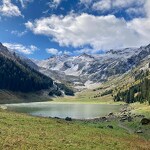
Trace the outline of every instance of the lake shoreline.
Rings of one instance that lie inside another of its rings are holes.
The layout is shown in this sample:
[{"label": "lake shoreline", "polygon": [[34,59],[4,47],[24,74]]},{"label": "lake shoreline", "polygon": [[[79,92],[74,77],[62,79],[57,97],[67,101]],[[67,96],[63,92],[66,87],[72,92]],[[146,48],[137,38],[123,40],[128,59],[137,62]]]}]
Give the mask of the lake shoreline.
[{"label": "lake shoreline", "polygon": [[100,104],[81,103],[75,102],[77,103],[67,102],[68,103],[60,102],[43,102],[39,103],[31,103],[11,104],[7,104],[0,106],[4,109],[21,113],[25,113],[30,114],[34,116],[40,116],[52,118],[63,118],[70,117],[74,119],[93,119],[102,117],[112,112],[116,113],[117,112],[123,107],[123,105],[113,104],[104,104],[98,103]]},{"label": "lake shoreline", "polygon": [[[51,149],[49,148],[66,150],[73,149],[87,149],[88,146],[90,150],[94,148],[92,147],[97,147],[94,149],[103,149],[110,150],[110,147],[113,147],[113,149],[118,149],[122,150],[127,149],[131,150],[136,149],[149,149],[150,144],[148,140],[146,140],[142,137],[138,136],[135,134],[128,134],[128,132],[120,127],[115,123],[110,124],[110,122],[87,123],[79,121],[66,122],[67,121],[41,117],[35,117],[24,114],[12,112],[5,110],[0,110],[0,120],[1,118],[0,125],[1,129],[0,134],[1,132],[0,141],[0,147],[3,149],[43,149]],[[112,127],[109,125],[113,125],[113,129],[109,127]]]},{"label": "lake shoreline", "polygon": [[[66,118],[52,117],[49,116],[48,118],[62,120],[66,120],[67,122],[67,118],[70,118],[71,121],[80,121],[95,122],[108,122],[116,120],[119,118],[121,118],[121,116],[122,112],[129,113],[131,112],[128,110],[129,105],[127,104],[122,104],[123,106],[118,112],[112,113],[114,112],[109,112],[108,114],[101,117],[97,117],[86,119],[77,119],[66,116]],[[111,105],[113,104],[109,104],[107,105]]]},{"label": "lake shoreline", "polygon": [[[134,104],[135,105],[133,108],[133,104],[125,104],[124,104],[122,108],[117,112],[113,113],[114,112],[110,112],[109,114],[102,116],[104,117],[99,117],[88,119],[74,119],[66,116],[66,118],[52,117],[48,116],[50,117],[38,116],[34,116],[30,114],[22,113],[16,113],[19,114],[24,114],[27,116],[29,116],[41,119],[43,118],[57,121],[58,122],[63,122],[61,121],[68,123],[66,122],[73,124],[77,123],[82,124],[103,124],[104,127],[106,123],[108,125],[104,128],[112,129],[117,127],[116,126],[117,126],[125,130],[126,130],[127,133],[132,134],[138,134],[138,135],[143,137],[149,140],[150,138],[148,134],[150,133],[149,129],[149,125],[147,126],[142,126],[140,122],[145,117],[149,118],[149,116],[145,116],[143,113],[139,113],[135,112],[134,114],[134,111],[138,108],[134,107],[137,106],[137,104]],[[5,111],[11,113],[11,111],[4,108],[2,109]],[[144,105],[146,107],[150,107],[150,106]],[[141,104],[140,106],[142,106]],[[114,124],[115,122],[115,125]]]}]

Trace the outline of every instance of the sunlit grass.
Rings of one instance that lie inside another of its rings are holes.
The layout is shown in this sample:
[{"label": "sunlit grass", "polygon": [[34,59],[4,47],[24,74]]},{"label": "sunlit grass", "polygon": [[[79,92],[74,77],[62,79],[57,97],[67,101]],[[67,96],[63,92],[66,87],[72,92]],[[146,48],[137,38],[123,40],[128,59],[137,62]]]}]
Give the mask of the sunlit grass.
[{"label": "sunlit grass", "polygon": [[130,105],[132,109],[132,113],[141,114],[145,115],[145,116],[150,118],[150,105],[147,104],[149,103],[144,103],[142,104],[138,103],[134,103]]},{"label": "sunlit grass", "polygon": [[22,150],[28,149],[39,150],[46,150],[50,149],[63,150],[77,150],[75,149],[82,150],[111,150],[132,150],[136,149],[145,150],[150,147],[150,143],[142,138],[135,135],[130,135],[124,130],[118,127],[116,123],[112,123],[115,129],[108,129],[106,126],[110,123],[95,123],[97,124],[92,123],[76,122],[75,121],[71,122],[67,122],[62,120],[58,120],[46,118],[33,117],[22,114],[12,113],[13,112],[0,111],[0,149],[9,150],[17,149]]}]

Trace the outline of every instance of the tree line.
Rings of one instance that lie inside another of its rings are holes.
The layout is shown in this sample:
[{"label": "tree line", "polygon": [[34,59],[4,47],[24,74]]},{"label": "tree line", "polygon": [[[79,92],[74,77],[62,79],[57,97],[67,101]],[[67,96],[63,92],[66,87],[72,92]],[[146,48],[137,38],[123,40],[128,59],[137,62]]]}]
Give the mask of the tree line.
[{"label": "tree line", "polygon": [[48,89],[48,88],[53,86],[53,80],[42,74],[38,72],[26,65],[20,60],[19,59],[13,60],[7,58],[1,55],[0,56],[0,89],[5,89],[13,91],[28,92],[37,91],[43,89]]}]

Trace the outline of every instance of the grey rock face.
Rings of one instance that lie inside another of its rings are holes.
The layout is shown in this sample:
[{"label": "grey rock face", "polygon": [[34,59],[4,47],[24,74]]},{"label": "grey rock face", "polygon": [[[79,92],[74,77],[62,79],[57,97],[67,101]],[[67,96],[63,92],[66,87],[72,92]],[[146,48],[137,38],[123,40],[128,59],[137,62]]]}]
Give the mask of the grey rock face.
[{"label": "grey rock face", "polygon": [[39,71],[47,75],[47,76],[51,76],[54,80],[60,81],[64,81],[70,83],[74,85],[82,85],[86,84],[87,80],[89,82],[97,83],[107,81],[108,78],[115,75],[119,75],[123,74],[127,72],[141,63],[141,61],[147,59],[150,54],[150,47],[148,44],[148,46],[137,48],[129,48],[117,50],[111,50],[105,53],[106,54],[94,55],[90,55],[85,53],[79,56],[70,56],[66,55],[56,56],[51,57],[48,59],[40,61],[36,61],[37,66]]}]

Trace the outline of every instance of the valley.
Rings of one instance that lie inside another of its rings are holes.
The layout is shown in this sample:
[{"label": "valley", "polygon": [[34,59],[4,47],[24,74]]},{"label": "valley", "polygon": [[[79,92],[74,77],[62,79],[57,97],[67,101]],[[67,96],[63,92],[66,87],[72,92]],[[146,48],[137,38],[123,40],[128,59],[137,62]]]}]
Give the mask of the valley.
[{"label": "valley", "polygon": [[150,150],[150,0],[0,0],[0,150]]},{"label": "valley", "polygon": [[[141,125],[141,119],[150,117],[150,108],[148,101],[147,94],[142,96],[139,104],[139,99],[135,99],[137,94],[141,92],[142,88],[148,91],[149,90],[149,86],[142,85],[144,80],[149,80],[149,58],[150,50],[149,46],[138,49],[132,49],[132,54],[129,49],[117,51],[111,50],[106,54],[96,57],[85,54],[73,57],[64,55],[62,56],[55,56],[41,62],[33,61],[27,58],[21,57],[17,54],[13,54],[5,47],[1,46],[1,60],[13,65],[8,65],[7,67],[1,63],[1,70],[0,74],[5,80],[5,84],[1,84],[0,96],[0,102],[1,106],[0,111],[0,142],[0,149],[61,149],[68,150],[77,148],[84,149],[111,149],[117,150],[132,149],[148,150],[150,146],[150,129],[149,131],[150,125]],[[126,99],[121,97],[121,92],[130,92],[128,100],[134,100],[127,103]],[[11,81],[14,81],[17,80],[19,84],[25,83],[21,90]],[[20,73],[24,75],[24,79],[19,80],[19,74],[11,69],[18,69]],[[132,87],[136,87],[140,90],[135,90],[131,96],[130,90]],[[9,71],[13,73],[5,79],[4,76]],[[115,100],[118,94],[119,99]],[[40,102],[38,103],[30,103],[32,102]],[[55,143],[59,140],[59,144]],[[32,80],[33,84],[29,81]],[[124,58],[127,53],[128,55]]]}]

